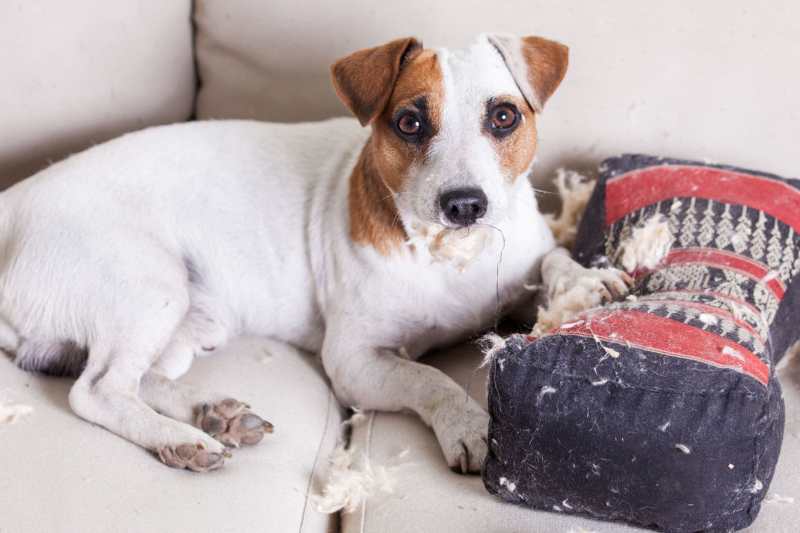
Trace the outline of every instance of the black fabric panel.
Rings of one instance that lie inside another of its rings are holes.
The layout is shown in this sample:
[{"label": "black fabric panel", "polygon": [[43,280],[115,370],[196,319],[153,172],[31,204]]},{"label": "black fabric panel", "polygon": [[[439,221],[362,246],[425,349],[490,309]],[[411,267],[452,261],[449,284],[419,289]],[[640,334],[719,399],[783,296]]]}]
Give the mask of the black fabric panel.
[{"label": "black fabric panel", "polygon": [[771,329],[770,339],[771,349],[774,355],[774,362],[777,364],[789,348],[796,342],[800,341],[800,275],[790,284],[779,307]]},{"label": "black fabric panel", "polygon": [[601,174],[579,224],[573,251],[573,255],[577,261],[585,267],[589,267],[593,259],[598,256],[603,255],[604,251],[605,192],[605,176]]},{"label": "black fabric panel", "polygon": [[661,388],[583,375],[562,362],[602,358],[574,338],[564,337],[557,350],[542,342],[527,344],[520,337],[497,356],[489,377],[490,449],[482,476],[489,491],[508,501],[554,512],[583,514],[610,520],[622,520],[670,532],[725,531],[746,527],[754,520],[773,475],[783,430],[783,407],[778,380],[772,380],[769,388],[751,386],[747,378],[728,383],[727,389],[696,391],[679,381],[665,379]]}]

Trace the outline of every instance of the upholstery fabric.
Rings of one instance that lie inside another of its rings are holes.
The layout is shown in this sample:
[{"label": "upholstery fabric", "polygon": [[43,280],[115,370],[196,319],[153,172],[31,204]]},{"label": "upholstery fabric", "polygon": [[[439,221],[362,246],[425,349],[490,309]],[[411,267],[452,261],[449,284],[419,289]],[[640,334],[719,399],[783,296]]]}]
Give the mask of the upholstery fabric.
[{"label": "upholstery fabric", "polygon": [[419,36],[428,47],[466,45],[480,32],[501,32],[519,35],[535,34],[561,41],[570,46],[570,66],[565,79],[539,118],[540,144],[534,176],[538,184],[549,183],[554,169],[561,166],[593,172],[601,160],[624,151],[666,153],[679,157],[725,162],[791,176],[798,174],[795,144],[788,140],[800,138],[800,107],[794,104],[800,89],[800,77],[793,65],[800,60],[800,2],[777,0],[766,9],[728,1],[645,3],[635,1],[566,3],[549,0],[510,0],[496,6],[481,0],[378,2],[368,0],[298,3],[288,0],[264,2],[196,0],[197,58],[201,87],[198,97],[199,118],[253,118],[282,121],[305,121],[346,114],[331,86],[329,68],[334,60],[357,49],[381,44],[399,36]]},{"label": "upholstery fabric", "polygon": [[135,129],[157,124],[186,120],[192,115],[195,90],[190,0],[163,2],[152,0],[109,2],[101,0],[47,1],[6,0],[0,4],[0,190],[69,154]]},{"label": "upholstery fabric", "polygon": [[72,413],[66,399],[72,379],[51,378],[19,370],[10,359],[0,354],[0,405],[29,405],[34,410],[13,424],[0,424],[0,530],[11,532],[46,531],[56,533],[208,531],[298,533],[323,533],[334,530],[336,518],[315,512],[308,496],[318,490],[319,473],[340,435],[341,412],[323,376],[318,358],[276,343],[243,338],[215,355],[198,359],[183,381],[197,387],[229,394],[251,404],[253,409],[275,425],[275,431],[256,446],[239,449],[220,471],[202,474],[167,468],[148,452],[101,428],[87,423]]}]

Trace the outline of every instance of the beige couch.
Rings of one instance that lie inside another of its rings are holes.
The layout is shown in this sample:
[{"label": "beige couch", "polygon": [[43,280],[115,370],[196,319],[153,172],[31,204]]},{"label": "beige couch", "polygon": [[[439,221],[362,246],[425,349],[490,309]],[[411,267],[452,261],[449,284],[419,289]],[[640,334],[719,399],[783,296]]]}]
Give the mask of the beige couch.
[{"label": "beige couch", "polygon": [[[383,2],[368,1],[312,2],[236,0],[3,1],[0,5],[0,176],[4,186],[72,152],[128,131],[151,125],[202,118],[241,117],[291,121],[315,119],[343,113],[328,82],[328,63],[345,52],[403,35],[419,35],[430,45],[460,45],[478,31],[536,33],[562,40],[572,47],[572,66],[565,83],[543,117],[541,151],[534,179],[545,184],[558,166],[592,169],[603,157],[623,151],[641,151],[688,158],[703,158],[790,175],[800,172],[796,142],[800,137],[800,3],[784,0],[757,5],[750,2],[566,2],[522,0],[495,3],[466,0]],[[30,405],[34,410],[15,424],[0,424],[0,532],[210,531],[479,532],[623,531],[630,528],[553,513],[536,512],[500,503],[483,491],[479,478],[458,476],[447,470],[433,435],[409,414],[374,414],[354,429],[351,444],[377,464],[397,463],[394,494],[380,494],[354,512],[331,517],[315,512],[310,501],[326,459],[340,435],[341,413],[313,356],[257,339],[238,340],[222,355],[199,361],[185,380],[240,394],[275,423],[277,432],[259,447],[239,452],[224,470],[205,476],[167,469],[140,449],[71,415],[66,402],[69,381],[25,374],[0,356],[0,405]],[[800,374],[796,365],[782,374],[788,410],[784,448],[769,500],[752,531],[800,531]],[[468,345],[430,358],[481,398],[485,392],[475,349]],[[774,496],[797,498],[794,505]]]}]

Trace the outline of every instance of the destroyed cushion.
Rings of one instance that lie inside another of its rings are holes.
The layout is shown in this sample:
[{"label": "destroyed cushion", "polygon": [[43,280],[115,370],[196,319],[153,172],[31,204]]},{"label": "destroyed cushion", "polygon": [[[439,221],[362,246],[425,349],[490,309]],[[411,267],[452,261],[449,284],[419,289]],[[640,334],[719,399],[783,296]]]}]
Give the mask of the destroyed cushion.
[{"label": "destroyed cushion", "polygon": [[606,160],[580,226],[573,255],[584,265],[611,263],[622,268],[626,242],[655,220],[669,230],[667,253],[651,268],[628,264],[637,283],[628,299],[589,310],[539,337],[513,335],[493,360],[489,377],[490,448],[483,474],[486,489],[506,500],[541,509],[630,522],[667,531],[725,531],[745,527],[755,519],[774,472],[783,434],[783,405],[781,391],[772,369],[797,337],[800,308],[800,182],[737,168],[633,155]]}]

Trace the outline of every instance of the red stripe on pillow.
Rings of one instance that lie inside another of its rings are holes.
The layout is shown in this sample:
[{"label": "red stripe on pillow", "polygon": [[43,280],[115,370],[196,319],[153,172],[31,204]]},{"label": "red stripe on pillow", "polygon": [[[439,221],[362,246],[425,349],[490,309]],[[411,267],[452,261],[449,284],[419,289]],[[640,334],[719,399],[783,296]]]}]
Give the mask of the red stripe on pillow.
[{"label": "red stripe on pillow", "polygon": [[630,346],[668,356],[692,360],[721,368],[731,369],[745,374],[766,385],[769,379],[769,367],[757,356],[737,343],[713,333],[667,318],[635,310],[595,311],[589,316],[561,327],[553,332],[557,334],[593,338],[598,341],[624,346]]},{"label": "red stripe on pillow", "polygon": [[606,225],[609,226],[627,214],[658,202],[679,197],[695,197],[742,205],[763,211],[793,227],[795,231],[800,232],[800,191],[785,183],[765,177],[751,175],[722,169],[684,165],[664,165],[632,171],[609,179],[606,186]]}]

